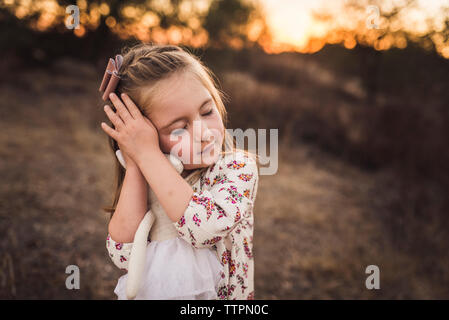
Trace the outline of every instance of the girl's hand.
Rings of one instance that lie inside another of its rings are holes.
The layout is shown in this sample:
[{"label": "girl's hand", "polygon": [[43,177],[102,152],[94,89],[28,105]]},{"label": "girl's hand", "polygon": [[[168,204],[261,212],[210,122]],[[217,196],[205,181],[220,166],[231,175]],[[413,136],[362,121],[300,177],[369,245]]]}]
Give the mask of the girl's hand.
[{"label": "girl's hand", "polygon": [[138,167],[135,161],[124,151],[120,145],[119,143],[118,146],[120,150],[126,165],[127,170],[128,169],[131,168],[137,168],[138,170]]},{"label": "girl's hand", "polygon": [[115,93],[111,93],[110,98],[117,111],[115,113],[107,104],[104,109],[108,117],[114,125],[115,129],[111,128],[105,123],[101,124],[103,130],[119,144],[123,153],[128,155],[135,163],[139,163],[138,158],[142,151],[151,152],[160,152],[158,131],[151,121],[143,115],[128,95],[122,94],[123,103]]}]

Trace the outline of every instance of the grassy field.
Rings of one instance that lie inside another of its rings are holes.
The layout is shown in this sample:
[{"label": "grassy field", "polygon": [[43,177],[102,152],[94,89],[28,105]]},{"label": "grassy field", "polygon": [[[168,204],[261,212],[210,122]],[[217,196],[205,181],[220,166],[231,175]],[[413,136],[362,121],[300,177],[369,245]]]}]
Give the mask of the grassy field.
[{"label": "grassy field", "polygon": [[[255,210],[255,230],[254,239],[256,299],[432,299],[449,297],[449,262],[444,234],[436,227],[439,221],[431,221],[421,226],[424,233],[432,235],[432,242],[422,247],[410,247],[412,242],[390,227],[388,218],[404,208],[404,186],[392,169],[369,170],[348,161],[334,152],[323,151],[322,144],[307,143],[291,135],[299,122],[304,133],[332,130],[323,120],[313,117],[314,95],[327,89],[332,92],[321,99],[323,119],[339,118],[334,127],[352,121],[351,104],[363,96],[356,81],[339,83],[323,70],[313,70],[314,79],[295,91],[282,84],[276,85],[262,82],[244,72],[231,71],[221,74],[223,86],[233,99],[229,112],[234,127],[280,128],[281,141],[278,174],[271,176],[261,176]],[[92,66],[70,60],[60,60],[51,69],[43,70],[38,69],[11,73],[0,88],[0,172],[2,179],[0,186],[0,298],[45,299],[114,299],[113,289],[121,273],[108,258],[105,243],[109,216],[101,211],[101,207],[111,202],[114,184],[114,160],[99,124],[105,118],[98,93],[99,75]],[[78,265],[81,273],[81,289],[72,291],[65,288],[65,270],[68,265]],[[380,290],[365,289],[365,267],[376,264],[380,269]],[[289,122],[279,115],[279,110],[294,110],[298,100],[303,108]],[[361,136],[355,124],[344,135],[356,141]],[[333,146],[329,137],[323,145]],[[442,195],[435,191],[436,202]],[[260,117],[251,117],[258,109]],[[419,198],[410,196],[411,203]],[[407,221],[399,226],[410,226]],[[239,84],[245,83],[244,91]]]}]

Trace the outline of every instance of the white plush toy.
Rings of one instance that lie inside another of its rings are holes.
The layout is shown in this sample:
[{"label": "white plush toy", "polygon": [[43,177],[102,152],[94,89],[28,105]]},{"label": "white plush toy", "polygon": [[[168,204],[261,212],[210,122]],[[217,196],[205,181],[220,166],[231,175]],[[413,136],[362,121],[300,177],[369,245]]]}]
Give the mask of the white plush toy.
[{"label": "white plush toy", "polygon": [[[147,212],[139,225],[134,237],[133,244],[128,264],[128,276],[126,290],[127,299],[134,299],[139,291],[144,270],[146,255],[147,241],[151,228],[157,216],[158,218],[167,217],[154,193],[149,187],[149,194],[151,206],[149,211]],[[181,174],[183,170],[183,164],[178,158],[170,154],[164,154],[176,169],[179,174]],[[120,150],[116,150],[116,155],[122,166],[126,169],[126,164],[124,159]]]}]

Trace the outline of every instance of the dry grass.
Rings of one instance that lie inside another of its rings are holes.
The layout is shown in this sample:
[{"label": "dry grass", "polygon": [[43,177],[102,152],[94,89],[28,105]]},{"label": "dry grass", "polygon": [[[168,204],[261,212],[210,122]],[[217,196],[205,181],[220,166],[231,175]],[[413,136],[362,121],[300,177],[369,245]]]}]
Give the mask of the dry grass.
[{"label": "dry grass", "polygon": [[[256,271],[256,286],[259,299],[427,299],[447,297],[448,291],[440,282],[429,279],[429,274],[421,272],[423,264],[420,260],[406,252],[397,249],[377,215],[383,210],[382,214],[394,214],[386,211],[392,194],[398,190],[383,188],[391,176],[391,172],[367,173],[346,164],[313,147],[303,145],[293,148],[285,146],[281,149],[278,175],[263,177],[259,186],[260,196],[256,204],[255,253],[257,258]],[[372,264],[379,266],[381,277],[381,291],[365,289],[366,267]],[[394,188],[394,181],[389,181],[390,185]]]}]

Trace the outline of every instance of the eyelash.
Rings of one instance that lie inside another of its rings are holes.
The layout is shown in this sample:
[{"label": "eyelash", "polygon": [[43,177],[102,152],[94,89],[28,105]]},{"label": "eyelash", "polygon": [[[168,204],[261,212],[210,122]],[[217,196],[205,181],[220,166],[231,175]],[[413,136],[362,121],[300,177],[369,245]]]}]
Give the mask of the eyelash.
[{"label": "eyelash", "polygon": [[[210,116],[212,114],[213,110],[212,108],[208,113],[207,113],[202,116]],[[183,128],[182,129],[186,130],[187,129],[187,125]]]}]

